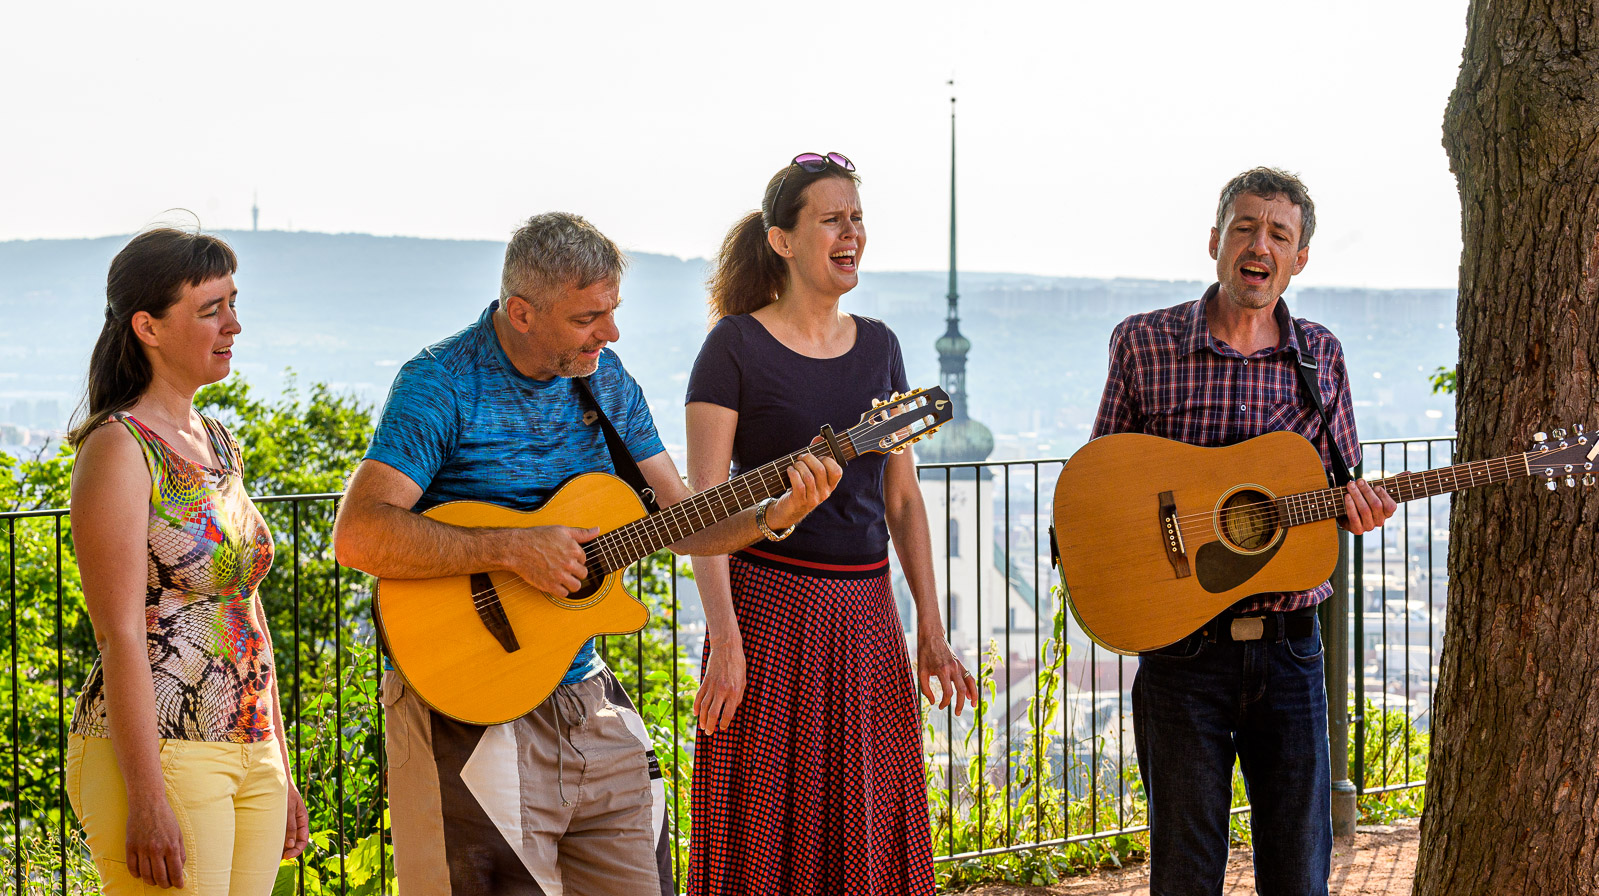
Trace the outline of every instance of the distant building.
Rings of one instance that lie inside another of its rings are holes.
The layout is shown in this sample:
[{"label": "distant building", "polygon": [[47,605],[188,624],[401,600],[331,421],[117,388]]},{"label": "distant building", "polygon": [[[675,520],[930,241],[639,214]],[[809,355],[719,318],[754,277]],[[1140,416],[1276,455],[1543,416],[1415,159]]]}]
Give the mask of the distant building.
[{"label": "distant building", "polygon": [[[939,595],[948,595],[946,611],[952,645],[970,666],[996,635],[1004,632],[1012,607],[1026,605],[1028,621],[1036,598],[1029,587],[1023,594],[1005,568],[1004,549],[996,550],[995,531],[1004,532],[1009,522],[995,517],[996,480],[990,468],[965,468],[947,471],[923,470],[920,481],[930,520],[931,543]],[[952,419],[914,448],[919,463],[981,464],[993,453],[996,441],[988,427],[970,416],[966,379],[967,358],[972,344],[959,327],[955,184],[955,119],[952,98],[951,151],[950,259],[945,332],[935,340],[942,386],[952,401]],[[907,605],[901,609],[907,622],[914,619],[914,611]],[[910,602],[907,588],[901,592],[902,604]],[[1053,610],[1041,608],[1046,620]]]}]

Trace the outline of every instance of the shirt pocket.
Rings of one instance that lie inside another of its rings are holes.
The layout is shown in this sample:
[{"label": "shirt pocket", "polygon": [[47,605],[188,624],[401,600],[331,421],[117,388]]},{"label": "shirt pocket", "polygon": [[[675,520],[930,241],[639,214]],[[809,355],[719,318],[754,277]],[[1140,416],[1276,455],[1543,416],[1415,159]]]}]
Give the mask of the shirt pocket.
[{"label": "shirt pocket", "polygon": [[1320,434],[1320,418],[1314,408],[1291,401],[1276,401],[1267,408],[1263,433],[1268,432],[1288,431],[1295,432],[1312,441]]}]

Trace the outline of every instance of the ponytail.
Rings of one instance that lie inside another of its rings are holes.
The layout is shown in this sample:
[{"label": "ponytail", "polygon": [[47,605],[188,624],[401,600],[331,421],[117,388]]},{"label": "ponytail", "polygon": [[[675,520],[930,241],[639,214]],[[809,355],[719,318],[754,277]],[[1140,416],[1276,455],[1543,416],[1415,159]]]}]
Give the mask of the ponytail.
[{"label": "ponytail", "polygon": [[714,272],[708,283],[710,291],[711,323],[723,317],[749,313],[773,302],[787,285],[788,272],[785,260],[770,247],[760,211],[752,211],[743,217],[726,236],[716,257]]}]

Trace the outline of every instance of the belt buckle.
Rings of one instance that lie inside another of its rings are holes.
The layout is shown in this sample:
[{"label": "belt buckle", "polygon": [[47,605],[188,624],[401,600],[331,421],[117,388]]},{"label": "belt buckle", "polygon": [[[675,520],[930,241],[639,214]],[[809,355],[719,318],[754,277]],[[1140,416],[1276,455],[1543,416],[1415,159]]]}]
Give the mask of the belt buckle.
[{"label": "belt buckle", "polygon": [[1263,639],[1265,632],[1265,617],[1241,617],[1232,619],[1230,626],[1230,638],[1235,641],[1251,641]]}]

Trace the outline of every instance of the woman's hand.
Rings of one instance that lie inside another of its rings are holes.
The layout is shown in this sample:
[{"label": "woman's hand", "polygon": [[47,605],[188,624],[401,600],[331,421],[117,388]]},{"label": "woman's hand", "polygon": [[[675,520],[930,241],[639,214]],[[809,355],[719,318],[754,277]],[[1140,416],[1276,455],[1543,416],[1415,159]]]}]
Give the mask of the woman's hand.
[{"label": "woman's hand", "polygon": [[164,794],[157,794],[149,798],[130,802],[126,841],[126,863],[130,874],[148,885],[163,888],[181,888],[185,884],[183,871],[186,855],[178,822]]},{"label": "woman's hand", "polygon": [[285,839],[282,860],[290,860],[299,856],[309,846],[308,815],[302,796],[291,781],[288,786],[288,807]]},{"label": "woman's hand", "polygon": [[[940,709],[947,707],[953,697],[956,703],[955,712],[959,716],[967,703],[976,705],[978,696],[977,683],[973,675],[964,668],[941,632],[920,635],[917,640],[917,674],[920,691],[926,700]],[[935,698],[932,688],[933,680],[938,681],[941,698]]]},{"label": "woman's hand", "polygon": [[735,711],[741,703],[746,684],[746,663],[741,641],[734,639],[722,645],[712,647],[703,677],[695,697],[693,708],[701,731],[707,734],[725,730],[731,725]]}]

